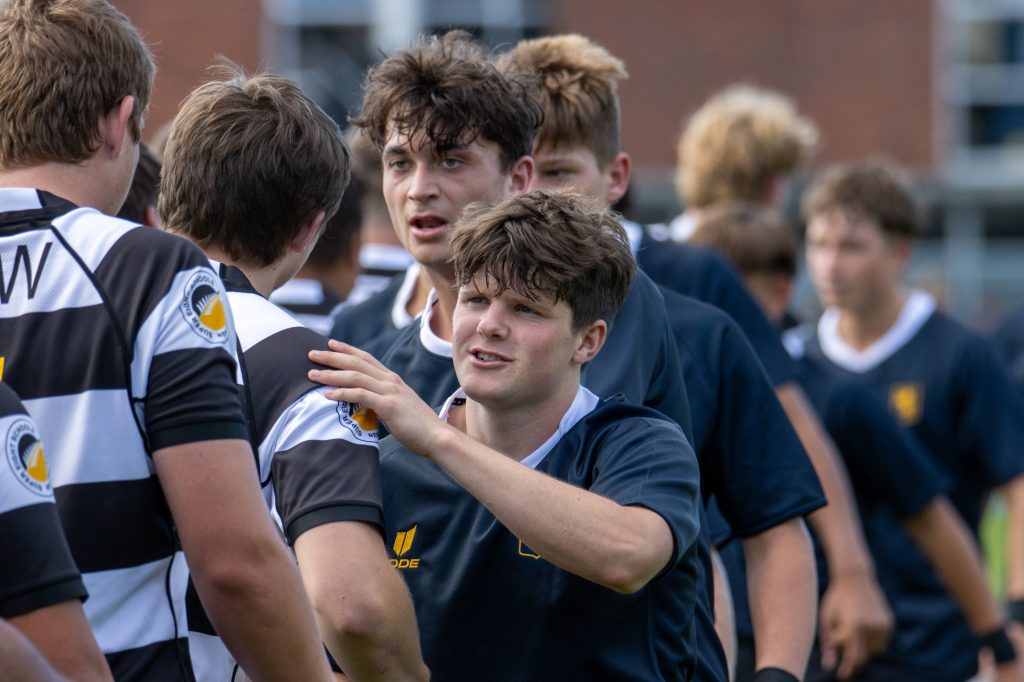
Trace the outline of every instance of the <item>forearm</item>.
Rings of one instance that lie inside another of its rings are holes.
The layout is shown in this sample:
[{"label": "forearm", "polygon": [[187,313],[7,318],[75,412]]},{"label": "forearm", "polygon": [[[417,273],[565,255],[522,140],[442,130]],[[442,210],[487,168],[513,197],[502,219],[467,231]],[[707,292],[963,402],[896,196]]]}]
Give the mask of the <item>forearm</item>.
[{"label": "forearm", "polygon": [[746,559],[750,609],[756,649],[756,669],[771,667],[784,669],[802,680],[815,636],[817,605],[817,579],[811,543],[801,519],[794,519],[742,541]]},{"label": "forearm", "polygon": [[4,621],[0,621],[0,667],[3,671],[5,678],[27,682],[64,682],[65,678],[61,677],[49,664],[46,660],[19,631]]},{"label": "forearm", "polygon": [[429,673],[422,660],[419,638],[412,601],[404,582],[397,572],[387,566],[380,574],[382,585],[378,586],[378,593],[390,597],[376,606],[374,615],[355,627],[338,627],[337,623],[317,609],[317,618],[327,647],[351,680],[400,681],[429,679]]},{"label": "forearm", "polygon": [[812,513],[808,518],[822,544],[827,560],[831,580],[849,574],[874,576],[874,565],[867,548],[846,470],[832,442],[808,404],[802,390],[791,382],[777,387],[776,394],[807,453],[817,475],[828,502],[827,506]]},{"label": "forearm", "polygon": [[619,592],[628,593],[639,589],[663,568],[671,555],[673,543],[668,525],[656,513],[637,507],[625,507],[611,500],[533,470],[478,443],[459,431],[449,428],[430,456],[497,517],[516,536],[548,561],[570,572]]},{"label": "forearm", "polygon": [[725,654],[729,679],[733,679],[736,667],[737,647],[737,637],[735,623],[735,613],[731,588],[724,565],[717,551],[711,547],[711,562],[713,571],[714,589],[714,627]]},{"label": "forearm", "polygon": [[1003,617],[988,585],[980,555],[969,531],[945,497],[941,497],[934,500],[918,513],[904,521],[904,527],[932,565],[941,581],[959,605],[973,632],[977,634],[987,634],[1003,625]]},{"label": "forearm", "polygon": [[218,633],[240,665],[253,681],[302,679],[317,680],[330,679],[330,673],[312,612],[294,563],[283,544],[274,536],[261,549],[248,552],[246,560],[235,563],[229,573],[217,569],[209,572],[193,569],[193,579],[201,599]]},{"label": "forearm", "polygon": [[1000,488],[1006,501],[1008,518],[1007,529],[1007,596],[1009,600],[1024,600],[1024,476],[1018,476]]},{"label": "forearm", "polygon": [[76,682],[113,680],[106,660],[94,638],[92,630],[84,613],[81,603],[76,599],[48,606],[11,618],[10,623],[24,635],[59,673]]}]

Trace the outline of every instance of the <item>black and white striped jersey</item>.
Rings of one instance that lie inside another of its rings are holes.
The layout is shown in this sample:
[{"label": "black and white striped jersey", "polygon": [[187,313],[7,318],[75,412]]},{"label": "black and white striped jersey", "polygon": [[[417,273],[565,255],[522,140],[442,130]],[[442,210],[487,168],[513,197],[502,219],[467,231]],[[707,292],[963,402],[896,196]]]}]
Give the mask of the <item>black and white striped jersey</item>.
[{"label": "black and white striped jersey", "polygon": [[157,450],[192,442],[248,436],[235,381],[235,337],[222,283],[195,245],[171,235],[116,219],[34,189],[0,189],[0,360],[3,378],[19,395],[46,442],[50,479],[65,534],[90,597],[83,607],[116,680],[177,680],[190,678],[184,605],[187,568],[151,457]]},{"label": "black and white striped jersey", "polygon": [[13,390],[0,382],[0,438],[2,442],[4,463],[0,464],[0,542],[4,548],[5,559],[0,563],[0,617],[10,618],[73,599],[84,599],[87,593],[63,533],[54,500],[45,453],[36,427]]},{"label": "black and white striped jersey", "polygon": [[[220,265],[220,274],[226,287],[237,330],[243,398],[258,459],[259,476],[268,506],[280,525],[289,543],[311,528],[338,521],[365,521],[383,530],[376,415],[357,405],[335,402],[324,395],[329,388],[309,381],[307,371],[316,367],[308,358],[309,350],[327,348],[327,338],[308,329],[282,309],[257,293],[240,269]],[[200,609],[193,590],[189,595],[190,652],[199,682],[232,680],[235,664]]]}]

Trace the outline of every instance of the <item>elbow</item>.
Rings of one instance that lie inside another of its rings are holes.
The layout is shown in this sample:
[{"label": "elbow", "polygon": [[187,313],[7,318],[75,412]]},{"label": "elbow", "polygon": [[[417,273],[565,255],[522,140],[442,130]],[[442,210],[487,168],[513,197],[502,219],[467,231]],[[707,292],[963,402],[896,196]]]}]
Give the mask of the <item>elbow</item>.
[{"label": "elbow", "polygon": [[258,599],[273,588],[268,583],[272,577],[281,573],[274,570],[278,566],[292,564],[283,546],[276,538],[265,540],[238,541],[227,547],[213,551],[202,552],[199,556],[186,554],[193,580],[205,603],[209,599],[239,600]]},{"label": "elbow", "polygon": [[618,556],[602,566],[597,581],[601,585],[618,593],[624,595],[634,594],[644,588],[658,573],[664,565],[665,561],[655,566],[657,559],[644,555],[642,548],[636,547],[624,551]]},{"label": "elbow", "polygon": [[324,637],[325,641],[357,642],[364,646],[377,640],[383,640],[388,625],[388,606],[381,596],[370,591],[347,594],[330,598],[314,596],[314,609]]}]

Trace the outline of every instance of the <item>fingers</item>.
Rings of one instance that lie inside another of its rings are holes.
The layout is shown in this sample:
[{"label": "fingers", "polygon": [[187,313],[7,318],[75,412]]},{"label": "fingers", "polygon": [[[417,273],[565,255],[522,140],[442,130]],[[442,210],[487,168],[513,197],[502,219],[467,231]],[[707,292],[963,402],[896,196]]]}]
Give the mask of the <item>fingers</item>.
[{"label": "fingers", "polygon": [[843,644],[837,672],[837,678],[841,680],[849,679],[864,663],[866,659],[866,651],[864,638],[860,636],[849,636]]}]

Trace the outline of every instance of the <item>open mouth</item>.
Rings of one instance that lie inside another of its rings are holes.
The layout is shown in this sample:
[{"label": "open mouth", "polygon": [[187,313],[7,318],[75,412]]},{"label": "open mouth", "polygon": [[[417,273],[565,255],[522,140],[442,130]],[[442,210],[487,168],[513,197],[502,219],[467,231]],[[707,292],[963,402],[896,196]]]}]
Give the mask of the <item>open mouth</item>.
[{"label": "open mouth", "polygon": [[417,216],[410,220],[411,233],[417,238],[423,240],[434,239],[444,234],[448,224],[446,220],[436,216]]},{"label": "open mouth", "polygon": [[479,349],[472,349],[469,353],[475,364],[480,365],[491,365],[504,364],[510,362],[510,358],[496,353],[489,352]]}]

